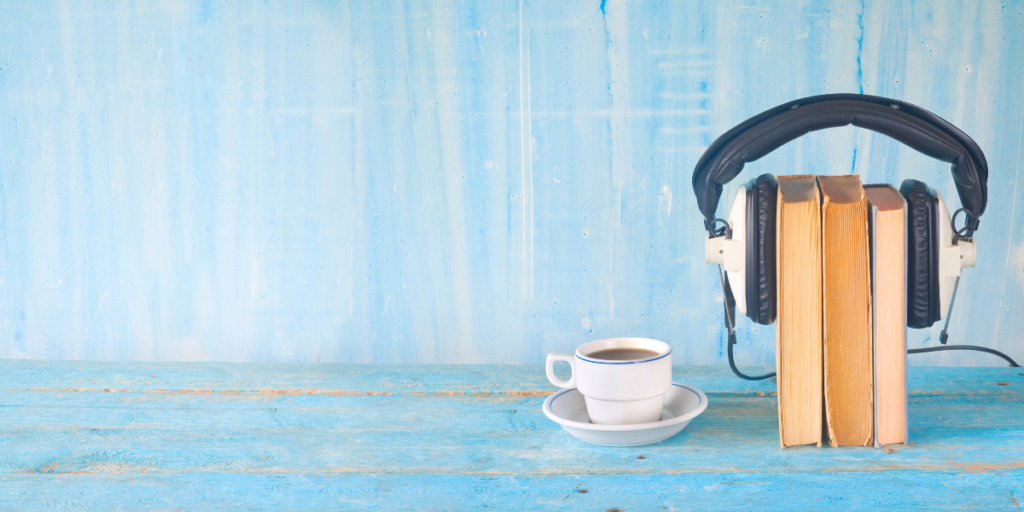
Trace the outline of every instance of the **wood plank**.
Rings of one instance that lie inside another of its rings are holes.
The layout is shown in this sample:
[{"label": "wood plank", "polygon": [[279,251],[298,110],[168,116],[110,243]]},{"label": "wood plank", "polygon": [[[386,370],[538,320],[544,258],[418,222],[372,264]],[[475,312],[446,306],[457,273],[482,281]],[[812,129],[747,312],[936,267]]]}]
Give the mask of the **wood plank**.
[{"label": "wood plank", "polygon": [[[1010,493],[1024,482],[1024,420],[1019,413],[1024,395],[1024,370],[1004,368],[910,368],[910,445],[883,449],[797,447],[779,450],[774,382],[742,382],[722,367],[676,367],[675,380],[695,384],[709,395],[709,409],[678,436],[658,445],[632,448],[601,448],[577,441],[543,416],[539,406],[552,389],[540,367],[279,365],[1,361],[0,374],[0,498],[24,510],[59,501],[73,508],[171,508],[172,504],[192,509],[376,507],[416,508],[417,502],[441,509],[471,510],[489,505],[526,510],[616,507],[628,510],[676,507],[742,508],[752,498],[812,509],[827,503],[873,507],[884,504],[873,496],[887,491],[907,502],[999,508],[1012,505]],[[584,496],[569,493],[578,485],[593,489]]]},{"label": "wood plank", "polygon": [[[423,393],[488,394],[515,394],[534,393],[540,396],[555,391],[544,375],[544,367],[535,365],[375,365],[259,363],[196,363],[0,360],[0,389],[9,390],[36,388],[50,390],[81,388],[85,391],[100,391],[106,389],[128,389],[139,392],[180,391],[263,391],[343,390],[355,393],[384,393],[414,395]],[[943,368],[909,367],[909,386],[913,394],[982,394],[1000,392],[1024,394],[1024,369],[999,367],[973,368]],[[698,387],[709,394],[751,394],[776,392],[774,380],[752,382],[737,379],[726,366],[679,366],[674,369],[674,379]],[[772,371],[769,366],[744,366],[743,370],[749,373]],[[995,382],[1004,382],[1008,386],[997,386]]]},{"label": "wood plank", "polygon": [[[226,408],[217,403],[133,410],[130,403],[96,407],[8,407],[0,443],[0,465],[17,471],[103,471],[112,464],[123,470],[157,471],[186,469],[199,471],[243,466],[266,471],[306,470],[406,472],[460,471],[517,473],[523,471],[560,472],[631,473],[622,456],[642,449],[599,448],[574,440],[538,413],[536,400],[496,401],[486,398],[460,399],[458,405],[407,399],[393,408],[376,398],[363,398],[353,407],[307,407],[314,404],[303,400]],[[687,471],[755,471],[767,463],[782,471],[828,470],[841,471],[875,471],[880,463],[892,469],[963,469],[971,467],[1011,467],[1020,462],[1019,452],[995,449],[1002,444],[1019,442],[1024,431],[1016,417],[1020,403],[977,401],[931,408],[912,401],[912,425],[931,424],[912,429],[912,448],[895,447],[897,454],[876,450],[780,450],[772,441],[774,414],[767,399],[719,399],[707,413],[678,436],[656,447],[663,457],[643,463],[644,471],[677,472],[683,464]],[[382,423],[380,413],[388,414],[404,410],[390,422]],[[743,444],[744,456],[737,455],[737,444]]]},{"label": "wood plank", "polygon": [[171,510],[210,511],[267,510],[371,510],[464,511],[479,510],[558,511],[733,510],[819,511],[828,509],[911,510],[1018,510],[1024,482],[1019,475],[972,472],[939,472],[924,474],[900,472],[854,474],[812,472],[791,474],[711,473],[636,476],[628,478],[585,474],[490,476],[458,475],[346,475],[315,473],[263,475],[240,472],[211,474],[5,475],[0,479],[0,498],[10,510]]}]

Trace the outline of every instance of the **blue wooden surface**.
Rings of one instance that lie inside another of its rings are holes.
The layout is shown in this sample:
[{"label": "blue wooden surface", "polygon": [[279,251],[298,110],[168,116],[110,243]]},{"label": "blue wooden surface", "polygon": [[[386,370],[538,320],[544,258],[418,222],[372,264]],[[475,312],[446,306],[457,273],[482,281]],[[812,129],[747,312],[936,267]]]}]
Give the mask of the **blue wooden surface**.
[{"label": "blue wooden surface", "polygon": [[801,447],[779,450],[774,382],[741,382],[724,367],[676,367],[675,380],[694,385],[709,394],[709,408],[681,434],[661,444],[631,448],[603,448],[578,442],[542,415],[540,404],[553,390],[539,366],[430,366],[275,364],[50,362],[0,361],[0,510],[590,510],[691,510],[954,509],[1017,510],[1024,493],[1024,370],[1004,368],[910,368],[910,445],[885,449]]},{"label": "blue wooden surface", "polygon": [[[1024,3],[1017,1],[615,1],[445,0],[375,1],[2,1],[0,15],[0,357],[46,359],[427,363],[542,363],[544,355],[602,337],[632,335],[666,340],[680,364],[725,364],[721,299],[715,272],[704,265],[703,230],[690,187],[690,172],[704,148],[729,127],[765,109],[808,94],[863,91],[916,103],[961,126],[985,151],[991,168],[990,203],[978,234],[979,268],[967,270],[951,327],[951,340],[991,346],[1022,360],[1024,288],[1024,193],[1024,93]],[[948,168],[880,136],[843,128],[809,136],[750,166],[749,172],[859,174],[865,183],[924,178],[957,205]],[[774,363],[774,329],[741,325],[738,358],[750,364]],[[999,365],[985,354],[912,355],[910,364]],[[910,346],[936,345],[938,327],[910,333]]]}]

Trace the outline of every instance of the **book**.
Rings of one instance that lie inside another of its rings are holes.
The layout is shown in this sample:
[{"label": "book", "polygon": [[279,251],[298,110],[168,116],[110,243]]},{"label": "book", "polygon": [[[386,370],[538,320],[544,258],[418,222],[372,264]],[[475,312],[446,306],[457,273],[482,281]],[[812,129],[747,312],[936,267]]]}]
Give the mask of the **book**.
[{"label": "book", "polygon": [[867,203],[865,194],[858,175],[843,176],[818,176],[822,199],[823,350],[824,392],[828,437],[832,446],[871,446],[873,442],[873,399],[871,282]]},{"label": "book", "polygon": [[815,176],[806,175],[778,177],[776,237],[777,294],[776,349],[780,439],[781,447],[814,444],[820,447],[822,443],[823,402],[822,345],[822,298],[821,201]]},{"label": "book", "polygon": [[874,404],[875,446],[907,442],[908,425],[907,420],[906,340],[906,307],[905,296],[906,274],[906,201],[892,185],[865,185],[864,189],[869,208],[869,226],[871,250],[871,267],[874,361]]}]

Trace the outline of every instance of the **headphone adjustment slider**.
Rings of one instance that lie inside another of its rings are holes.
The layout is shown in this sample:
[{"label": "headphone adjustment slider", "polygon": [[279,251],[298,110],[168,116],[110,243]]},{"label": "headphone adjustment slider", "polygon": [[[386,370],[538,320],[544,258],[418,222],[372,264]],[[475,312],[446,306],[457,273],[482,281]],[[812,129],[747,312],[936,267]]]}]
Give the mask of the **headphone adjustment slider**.
[{"label": "headphone adjustment slider", "polygon": [[745,258],[743,242],[722,236],[711,238],[709,235],[706,239],[706,262],[710,264],[715,264],[722,265],[726,271],[733,272],[740,272],[744,270],[745,262]]},{"label": "headphone adjustment slider", "polygon": [[957,245],[951,245],[940,249],[939,260],[939,270],[940,278],[952,278],[960,276],[963,268],[974,267],[976,262],[976,252],[974,240],[960,239]]},{"label": "headphone adjustment slider", "polygon": [[974,267],[976,263],[976,248],[974,239],[965,239],[961,238],[958,242],[960,257],[960,267],[965,268]]},{"label": "headphone adjustment slider", "polygon": [[961,273],[961,251],[959,247],[954,245],[941,248],[939,254],[939,274],[940,278],[950,278],[959,277]]}]

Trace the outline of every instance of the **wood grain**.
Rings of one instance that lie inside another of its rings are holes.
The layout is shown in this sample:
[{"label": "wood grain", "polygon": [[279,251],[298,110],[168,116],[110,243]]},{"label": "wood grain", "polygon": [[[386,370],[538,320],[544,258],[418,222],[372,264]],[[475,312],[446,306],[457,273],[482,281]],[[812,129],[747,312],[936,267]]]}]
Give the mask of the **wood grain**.
[{"label": "wood grain", "polygon": [[698,386],[709,395],[710,408],[679,435],[659,445],[631,448],[599,448],[577,441],[543,416],[539,406],[552,389],[540,366],[418,366],[0,361],[0,509],[141,510],[375,509],[380,510],[559,510],[751,509],[818,510],[824,508],[916,506],[934,508],[1012,509],[1024,482],[1024,420],[1019,413],[1024,398],[1024,370],[910,368],[910,421],[912,445],[893,449],[795,447],[780,451],[774,381],[751,383],[734,378],[726,367],[676,367],[675,380]]}]

